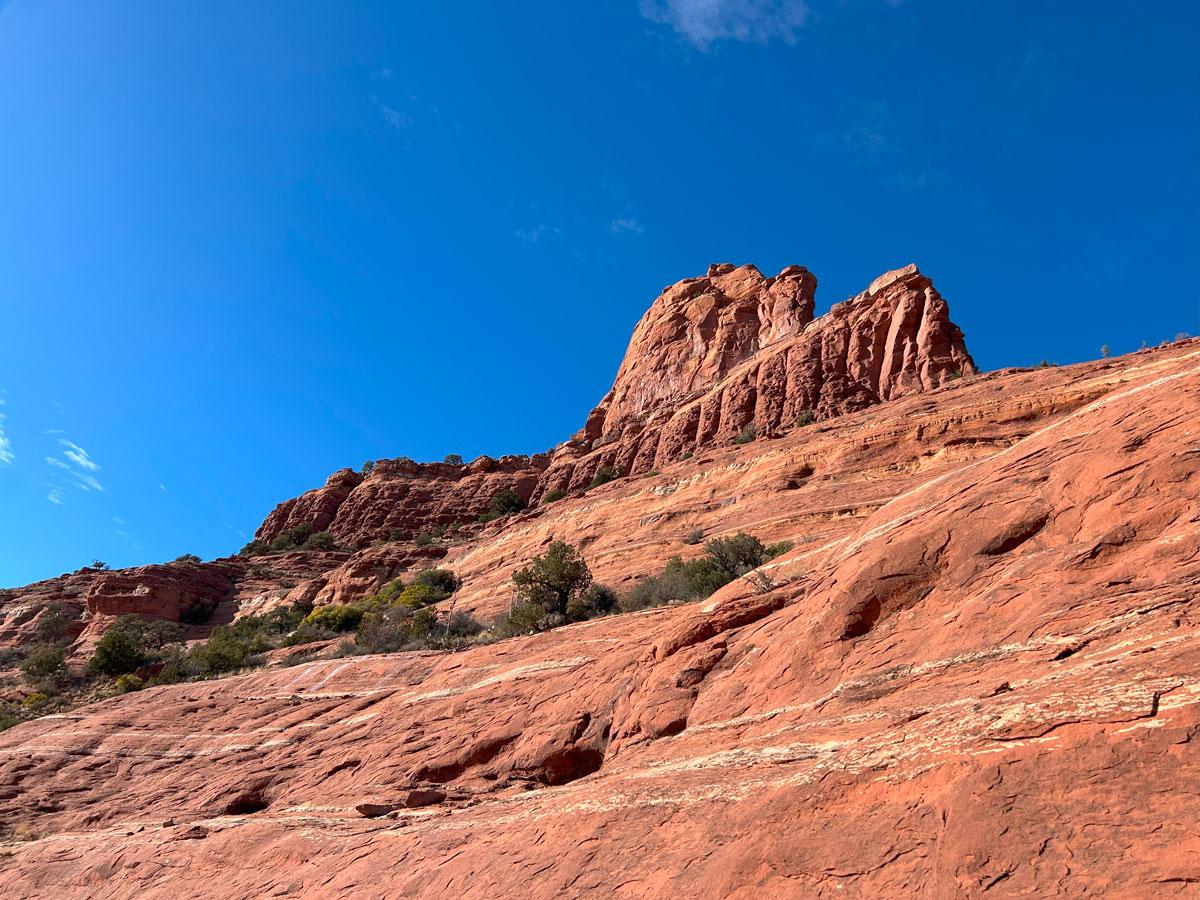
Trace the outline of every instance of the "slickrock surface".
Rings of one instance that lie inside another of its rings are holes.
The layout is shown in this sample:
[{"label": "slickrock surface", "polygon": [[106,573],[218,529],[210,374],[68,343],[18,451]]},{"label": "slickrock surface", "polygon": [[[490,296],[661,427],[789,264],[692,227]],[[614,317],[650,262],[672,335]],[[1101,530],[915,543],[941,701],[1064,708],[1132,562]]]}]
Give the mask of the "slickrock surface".
[{"label": "slickrock surface", "polygon": [[[37,898],[504,897],[1195,897],[1197,889],[1197,626],[1200,622],[1197,408],[1200,340],[1126,357],[1058,369],[1014,370],[963,379],[738,448],[708,448],[649,477],[628,478],[530,512],[449,550],[445,561],[467,578],[466,597],[481,608],[503,602],[501,580],[553,537],[580,544],[601,581],[658,568],[692,527],[795,540],[795,549],[768,566],[777,587],[760,595],[743,579],[703,603],[612,617],[456,654],[416,653],[333,660],[207,682],[153,688],[0,732],[0,820],[41,835],[0,854],[0,896]],[[793,328],[786,308],[767,329]]]}]

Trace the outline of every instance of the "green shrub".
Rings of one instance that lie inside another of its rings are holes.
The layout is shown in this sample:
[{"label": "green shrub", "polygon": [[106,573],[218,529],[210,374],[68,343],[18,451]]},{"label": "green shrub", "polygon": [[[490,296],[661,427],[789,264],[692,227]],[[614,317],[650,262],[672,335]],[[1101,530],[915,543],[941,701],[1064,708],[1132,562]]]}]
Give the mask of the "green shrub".
[{"label": "green shrub", "polygon": [[189,553],[185,553],[175,558],[172,562],[189,562],[198,563],[202,562],[201,558],[197,555]]},{"label": "green shrub", "polygon": [[419,572],[414,580],[414,585],[421,585],[430,587],[441,595],[438,599],[443,599],[452,595],[458,591],[461,586],[461,581],[453,571],[441,568],[435,568]]},{"label": "green shrub", "polygon": [[398,651],[410,645],[412,641],[411,623],[414,611],[409,607],[401,605],[368,612],[363,615],[355,635],[355,644],[365,652],[372,653],[386,653]]},{"label": "green shrub", "polygon": [[624,468],[620,466],[602,466],[596,473],[586,489],[589,490],[617,479],[624,475]]},{"label": "green shrub", "polygon": [[320,531],[312,534],[304,540],[301,549],[306,550],[318,550],[322,551],[335,550],[338,548],[336,541],[328,531]]},{"label": "green shrub", "polygon": [[548,614],[565,616],[569,602],[583,593],[592,584],[592,577],[586,562],[571,545],[557,541],[551,543],[544,555],[534,557],[529,565],[513,572],[512,577],[518,597],[523,603],[537,605]]},{"label": "green shrub", "polygon": [[681,461],[690,459],[694,456],[692,451],[687,451],[680,457]]},{"label": "green shrub", "polygon": [[177,624],[160,621],[147,622],[134,615],[121,616],[101,637],[88,664],[89,671],[99,674],[118,675],[132,672],[142,666],[158,661],[162,656],[163,647],[183,641],[183,628]]},{"label": "green shrub", "polygon": [[757,435],[756,424],[753,421],[745,426],[738,436],[734,438],[733,444],[746,444],[754,441]]},{"label": "green shrub", "polygon": [[269,547],[266,542],[258,539],[253,539],[242,547],[238,555],[244,557],[252,557],[264,555],[269,552]]},{"label": "green shrub", "polygon": [[568,601],[566,611],[566,619],[570,622],[577,622],[608,615],[618,610],[618,597],[613,590],[602,584],[592,583],[589,587],[576,597]]},{"label": "green shrub", "polygon": [[400,529],[393,528],[389,530],[388,541],[399,541],[407,539],[408,535]]},{"label": "green shrub", "polygon": [[815,417],[813,411],[809,410],[802,410],[796,421],[796,425],[799,427],[805,427],[815,423]]},{"label": "green shrub", "polygon": [[521,496],[511,489],[505,489],[494,494],[489,503],[488,511],[477,519],[481,523],[486,523],[507,515],[521,511],[526,508],[526,502]]},{"label": "green shrub", "polygon": [[542,505],[544,505],[555,502],[564,498],[567,496],[567,491],[560,488],[555,488],[546,492],[542,498]]},{"label": "green shrub", "polygon": [[270,542],[269,549],[273,552],[282,552],[301,547],[314,533],[314,526],[309,523],[303,523],[282,532]]},{"label": "green shrub", "polygon": [[463,465],[464,461],[461,455],[454,453],[450,453],[445,456],[442,463],[453,465]]},{"label": "green shrub", "polygon": [[353,631],[357,628],[363,615],[363,610],[355,605],[328,604],[316,608],[301,621],[300,627],[307,625],[337,633]]},{"label": "green shrub", "polygon": [[492,633],[501,638],[532,634],[543,631],[565,622],[565,616],[551,616],[540,604],[519,602],[513,604],[507,613],[496,618],[491,625]]},{"label": "green shrub", "polygon": [[696,528],[687,534],[683,539],[683,543],[690,545],[699,545],[704,539],[704,530],[701,528]]},{"label": "green shrub", "polygon": [[117,690],[121,693],[126,693],[139,690],[145,687],[145,681],[134,674],[123,674],[117,678],[116,683]]},{"label": "green shrub", "polygon": [[360,468],[360,473],[368,476],[372,474],[376,465],[375,461],[367,460],[362,465]]},{"label": "green shrub", "polygon": [[[769,552],[756,537],[740,532],[730,537],[709,540],[705,545],[705,555],[686,561],[677,555],[671,558],[660,575],[644,577],[619,599],[620,610],[628,612],[653,607],[683,603],[707,598],[721,588],[765,562],[769,556]],[[771,546],[773,550],[783,546],[790,550],[791,544],[785,541]]]},{"label": "green shrub", "polygon": [[43,609],[37,620],[36,638],[40,643],[53,644],[59,644],[69,641],[78,619],[76,612],[70,605],[62,601],[51,601]]},{"label": "green shrub", "polygon": [[793,542],[785,540],[766,545],[765,551],[767,559],[774,559],[790,551],[794,546]]},{"label": "green shrub", "polygon": [[705,545],[705,553],[721,569],[730,574],[731,580],[760,565],[766,561],[766,549],[758,538],[740,531],[731,537],[711,539]]},{"label": "green shrub", "polygon": [[0,732],[21,723],[21,719],[4,712],[0,712]]},{"label": "green shrub", "polygon": [[414,540],[414,544],[419,547],[426,547],[432,545],[434,538],[434,534],[426,532],[418,535]]},{"label": "green shrub", "polygon": [[22,702],[22,707],[26,709],[33,710],[39,709],[47,704],[49,700],[48,694],[42,692],[35,692],[27,696]]},{"label": "green shrub", "polygon": [[38,684],[44,682],[56,683],[62,680],[67,674],[65,663],[65,652],[62,648],[47,644],[41,644],[33,648],[19,668],[26,682],[33,684]]},{"label": "green shrub", "polygon": [[489,503],[489,512],[496,513],[502,516],[522,511],[526,508],[526,501],[517,493],[510,489],[505,489],[494,494]]}]

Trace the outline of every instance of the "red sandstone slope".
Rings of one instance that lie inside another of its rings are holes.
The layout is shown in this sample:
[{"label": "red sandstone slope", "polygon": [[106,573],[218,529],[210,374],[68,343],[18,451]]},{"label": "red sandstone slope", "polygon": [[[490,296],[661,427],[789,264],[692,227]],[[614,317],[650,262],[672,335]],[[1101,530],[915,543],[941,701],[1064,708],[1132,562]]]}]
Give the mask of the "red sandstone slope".
[{"label": "red sandstone slope", "polygon": [[[545,508],[449,551],[482,606],[513,561],[555,536],[583,544],[603,579],[657,562],[696,523],[715,533],[741,527],[798,544],[770,570],[780,586],[761,596],[739,581],[703,604],[618,616],[461,653],[363,657],[144,691],[0,733],[0,817],[49,833],[0,857],[0,894],[27,897],[725,897],[1195,896],[1197,874],[1196,655],[1200,573],[1196,420],[1200,343],[1057,370],[1010,371],[958,382],[770,441],[716,450]],[[445,800],[379,820],[359,817],[357,803],[400,804],[414,787],[439,789]]]}]

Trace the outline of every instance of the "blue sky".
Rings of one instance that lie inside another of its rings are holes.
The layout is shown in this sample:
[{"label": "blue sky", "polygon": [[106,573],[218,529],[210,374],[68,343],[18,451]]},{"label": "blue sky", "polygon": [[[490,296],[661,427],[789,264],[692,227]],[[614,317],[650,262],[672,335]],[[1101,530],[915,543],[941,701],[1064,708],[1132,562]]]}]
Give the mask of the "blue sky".
[{"label": "blue sky", "polygon": [[1197,328],[1198,75],[1195,2],[1001,3],[839,0],[613,0],[603,3],[200,3],[0,1],[0,585],[22,584],[102,559],[119,566],[236,551],[275,503],[322,483],[329,472],[370,458],[539,451],[570,435],[609,386],[633,326],[662,287],[716,262],[755,263],[768,275],[797,262],[818,274],[818,313],[887,270],[915,261],[936,282],[982,368],[1095,358],[1105,342],[1119,353]]}]

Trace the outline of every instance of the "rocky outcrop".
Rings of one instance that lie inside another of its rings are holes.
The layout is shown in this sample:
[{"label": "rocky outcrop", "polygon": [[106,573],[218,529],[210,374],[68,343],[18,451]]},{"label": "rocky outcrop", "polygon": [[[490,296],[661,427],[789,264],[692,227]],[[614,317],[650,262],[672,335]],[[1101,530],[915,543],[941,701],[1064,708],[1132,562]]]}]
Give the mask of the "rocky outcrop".
[{"label": "rocky outcrop", "polygon": [[790,266],[770,279],[752,265],[711,265],[706,276],[686,279],[664,290],[637,325],[611,391],[589,415],[583,429],[549,456],[481,458],[466,466],[382,459],[368,477],[345,468],[331,475],[325,486],[277,506],[255,535],[269,541],[285,529],[306,523],[329,532],[349,546],[361,548],[397,533],[410,538],[428,529],[475,521],[498,490],[513,489],[536,504],[549,491],[585,489],[602,466],[614,466],[634,475],[656,470],[687,455],[734,441],[751,424],[759,437],[779,436],[802,422],[826,420],[937,387],[975,370],[960,329],[950,321],[947,304],[914,264],[883,275],[858,296],[834,306],[826,315],[813,319],[816,278],[803,266]]},{"label": "rocky outcrop", "polygon": [[0,732],[0,825],[33,837],[0,853],[0,895],[36,898],[381,897],[903,897],[1194,897],[1200,688],[1195,671],[1200,615],[1200,532],[1194,415],[1179,402],[1200,392],[1200,342],[1073,367],[990,373],[798,430],[766,445],[710,448],[651,477],[623,480],[531,512],[448,553],[471,586],[557,535],[582,547],[601,580],[662,564],[695,526],[717,535],[740,527],[796,546],[768,566],[757,586],[740,579],[705,602],[612,617],[457,653],[424,652],[336,659],[142,691]]},{"label": "rocky outcrop", "polygon": [[826,315],[812,319],[816,280],[804,267],[794,266],[769,279],[752,266],[713,265],[707,276],[683,281],[666,289],[639,323],[612,390],[589,416],[585,427],[557,454],[538,490],[584,488],[601,466],[619,466],[632,475],[654,470],[686,455],[735,440],[750,426],[758,438],[778,436],[802,422],[826,420],[936,387],[976,370],[960,329],[950,321],[947,304],[915,265],[884,274],[859,295],[836,305]]},{"label": "rocky outcrop", "polygon": [[287,529],[306,523],[329,532],[339,541],[356,549],[393,538],[411,539],[434,528],[472,523],[487,510],[494,493],[511,489],[528,501],[536,490],[541,475],[550,461],[545,453],[531,456],[505,456],[497,460],[483,455],[468,464],[418,463],[406,458],[378,460],[369,476],[345,468],[331,475],[325,486],[278,505],[255,533],[258,539],[269,541]]}]

